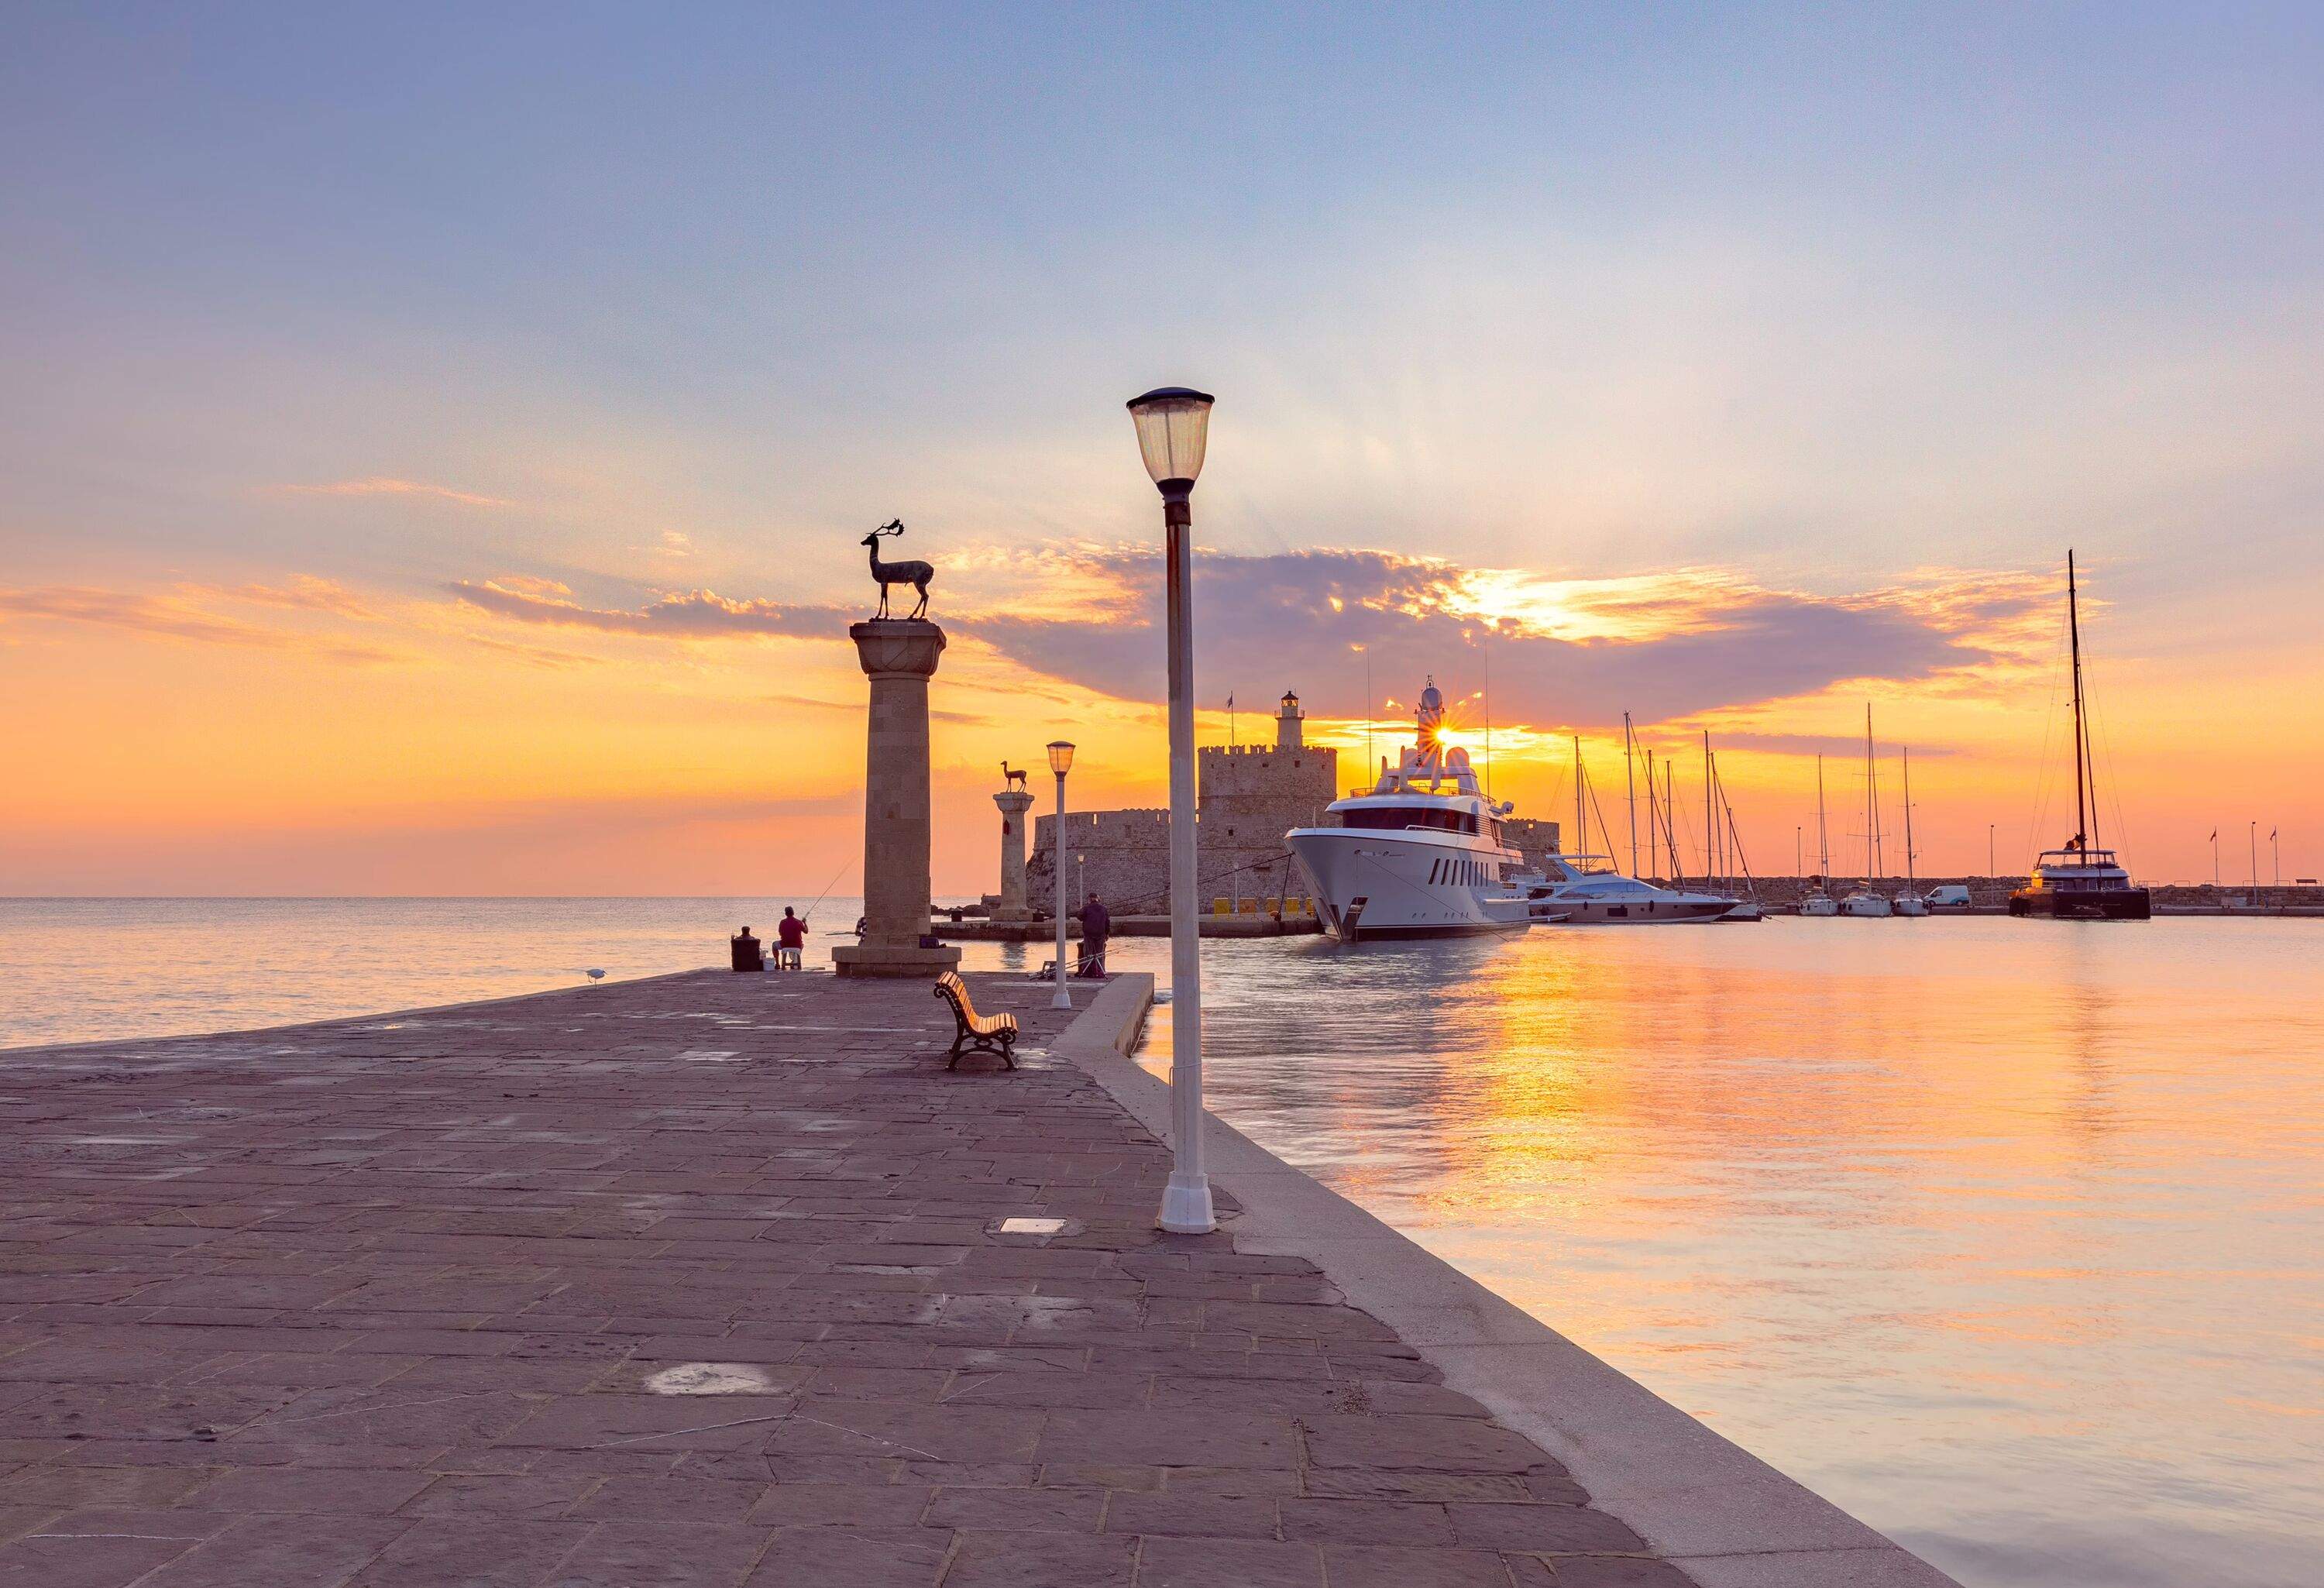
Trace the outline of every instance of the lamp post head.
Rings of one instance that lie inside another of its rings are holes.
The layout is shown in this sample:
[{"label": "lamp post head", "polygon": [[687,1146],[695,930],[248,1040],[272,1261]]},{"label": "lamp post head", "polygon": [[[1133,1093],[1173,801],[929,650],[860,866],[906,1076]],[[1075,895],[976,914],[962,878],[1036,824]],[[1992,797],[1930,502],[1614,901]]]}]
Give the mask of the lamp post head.
[{"label": "lamp post head", "polygon": [[1056,740],[1047,746],[1049,765],[1054,773],[1060,778],[1065,777],[1070,770],[1074,756],[1075,745],[1070,742]]},{"label": "lamp post head", "polygon": [[1182,499],[1190,493],[1204,463],[1208,416],[1214,401],[1212,395],[1184,387],[1156,388],[1127,403],[1134,420],[1143,461],[1152,479],[1166,496]]}]

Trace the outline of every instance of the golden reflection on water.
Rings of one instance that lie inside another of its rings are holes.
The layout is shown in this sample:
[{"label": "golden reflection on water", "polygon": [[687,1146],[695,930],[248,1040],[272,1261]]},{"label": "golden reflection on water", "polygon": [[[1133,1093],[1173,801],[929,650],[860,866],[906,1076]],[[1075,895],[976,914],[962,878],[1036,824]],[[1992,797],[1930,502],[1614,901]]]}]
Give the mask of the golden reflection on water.
[{"label": "golden reflection on water", "polygon": [[[1444,945],[1206,944],[1208,1095],[1222,1116],[1681,1405],[1972,1583],[2304,1585],[2324,1580],[2324,1278],[2317,1167],[2324,1142],[2324,923],[2209,920],[2087,926],[1977,918],[1560,932]],[[1167,1066],[1166,1011],[1147,1061]]]}]

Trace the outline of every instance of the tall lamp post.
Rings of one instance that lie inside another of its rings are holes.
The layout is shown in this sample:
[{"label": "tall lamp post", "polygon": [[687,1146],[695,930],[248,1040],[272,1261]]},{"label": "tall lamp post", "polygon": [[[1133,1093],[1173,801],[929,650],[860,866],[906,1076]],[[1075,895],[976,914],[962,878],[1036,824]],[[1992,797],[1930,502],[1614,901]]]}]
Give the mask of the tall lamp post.
[{"label": "tall lamp post", "polygon": [[1052,1001],[1053,1009],[1068,1010],[1073,1006],[1067,987],[1066,932],[1068,882],[1063,863],[1065,813],[1065,780],[1074,759],[1075,745],[1070,742],[1056,741],[1047,746],[1048,761],[1056,778],[1056,802],[1053,852],[1056,900],[1056,988]]},{"label": "tall lamp post", "polygon": [[1143,460],[1165,505],[1170,825],[1169,829],[1173,1026],[1172,1077],[1174,1169],[1164,1193],[1159,1225],[1172,1233],[1205,1233],[1217,1228],[1204,1159],[1199,946],[1195,900],[1198,885],[1191,622],[1191,494],[1204,461],[1212,395],[1185,388],[1160,388],[1129,402]]}]

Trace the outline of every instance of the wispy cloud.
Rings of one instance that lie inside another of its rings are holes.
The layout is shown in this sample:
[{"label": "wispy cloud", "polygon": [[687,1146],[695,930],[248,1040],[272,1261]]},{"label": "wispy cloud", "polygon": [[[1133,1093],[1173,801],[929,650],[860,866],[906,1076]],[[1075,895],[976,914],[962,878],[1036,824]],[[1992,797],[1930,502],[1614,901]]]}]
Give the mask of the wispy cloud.
[{"label": "wispy cloud", "polygon": [[73,623],[209,644],[282,651],[302,651],[322,658],[353,663],[376,663],[398,660],[394,652],[371,646],[350,643],[332,636],[252,623],[206,611],[180,597],[85,586],[53,586],[31,588],[0,589],[0,617]]},{"label": "wispy cloud", "polygon": [[274,487],[278,492],[290,494],[345,497],[410,496],[431,498],[479,508],[496,508],[514,505],[510,500],[425,482],[386,476],[372,476],[322,484],[290,484]]},{"label": "wispy cloud", "polygon": [[469,634],[464,637],[473,645],[496,653],[512,656],[535,666],[561,669],[600,664],[604,659],[586,654],[510,642],[483,635]]},{"label": "wispy cloud", "polygon": [[376,620],[380,614],[343,585],[317,576],[296,574],[279,586],[254,583],[227,587],[191,586],[189,592],[248,604],[319,612],[365,621]]},{"label": "wispy cloud", "polygon": [[680,638],[780,634],[829,637],[843,632],[847,615],[838,607],[789,605],[762,600],[733,600],[706,589],[665,594],[634,610],[587,607],[564,596],[518,587],[505,578],[483,581],[454,580],[443,586],[465,603],[499,616],[529,623],[583,628],[602,632]]}]

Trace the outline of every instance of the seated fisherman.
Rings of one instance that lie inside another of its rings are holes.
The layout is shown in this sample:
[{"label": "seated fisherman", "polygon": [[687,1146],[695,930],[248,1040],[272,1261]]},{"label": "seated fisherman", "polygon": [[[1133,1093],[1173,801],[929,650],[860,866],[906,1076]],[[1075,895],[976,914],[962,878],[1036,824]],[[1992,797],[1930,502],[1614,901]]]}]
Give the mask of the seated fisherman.
[{"label": "seated fisherman", "polygon": [[803,967],[802,953],[808,925],[805,919],[796,916],[791,907],[786,906],[777,931],[779,968],[798,969]]}]

